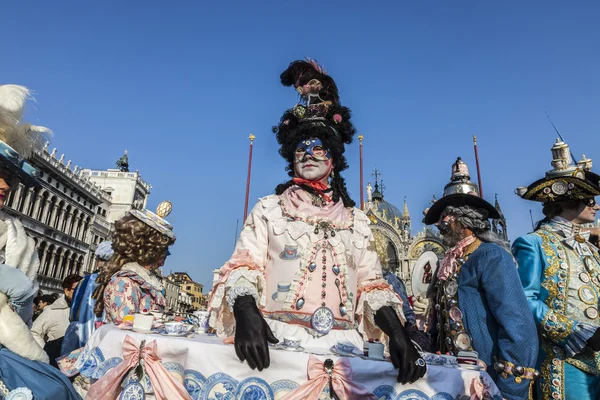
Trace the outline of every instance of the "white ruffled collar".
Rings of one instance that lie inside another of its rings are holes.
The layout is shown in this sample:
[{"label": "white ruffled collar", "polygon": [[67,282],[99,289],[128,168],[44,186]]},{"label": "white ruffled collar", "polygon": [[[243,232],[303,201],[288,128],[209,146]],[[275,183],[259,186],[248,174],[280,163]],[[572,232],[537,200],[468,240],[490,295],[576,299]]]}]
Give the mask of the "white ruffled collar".
[{"label": "white ruffled collar", "polygon": [[129,271],[133,272],[137,274],[149,284],[159,291],[163,291],[163,286],[161,281],[155,275],[150,273],[150,271],[135,262],[131,262],[133,263],[128,263],[122,266],[121,271]]}]

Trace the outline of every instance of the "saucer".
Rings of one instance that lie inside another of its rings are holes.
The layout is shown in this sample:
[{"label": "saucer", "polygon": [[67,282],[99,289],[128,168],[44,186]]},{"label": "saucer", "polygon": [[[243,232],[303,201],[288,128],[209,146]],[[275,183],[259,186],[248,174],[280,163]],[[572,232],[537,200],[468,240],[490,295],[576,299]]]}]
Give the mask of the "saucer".
[{"label": "saucer", "polygon": [[149,329],[151,330],[149,330],[132,327],[132,329],[131,330],[137,333],[146,334],[154,334],[159,333],[155,330]]},{"label": "saucer", "polygon": [[284,346],[281,344],[277,344],[270,347],[274,348],[272,349],[280,350],[284,350],[292,352],[302,352],[305,350],[304,347],[300,346],[293,348]]},{"label": "saucer", "polygon": [[192,331],[188,332],[176,333],[168,333],[165,331],[160,331],[159,334],[164,336],[175,337],[181,337],[189,335],[189,334],[193,333]]},{"label": "saucer", "polygon": [[349,357],[355,357],[361,355],[353,352],[347,352],[337,348],[337,345],[335,345],[330,348],[330,351],[337,355]]},{"label": "saucer", "polygon": [[477,365],[461,364],[458,364],[458,367],[463,369],[472,370],[477,370],[475,371],[483,370],[483,368],[481,366]]}]

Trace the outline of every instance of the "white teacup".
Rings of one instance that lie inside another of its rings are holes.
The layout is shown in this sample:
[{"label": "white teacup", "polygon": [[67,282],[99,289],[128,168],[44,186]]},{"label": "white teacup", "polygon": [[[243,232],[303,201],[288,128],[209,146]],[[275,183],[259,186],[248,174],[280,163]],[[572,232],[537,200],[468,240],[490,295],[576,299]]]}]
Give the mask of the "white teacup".
[{"label": "white teacup", "polygon": [[154,316],[151,314],[146,314],[136,313],[134,315],[133,328],[137,330],[148,331],[152,330],[152,325],[154,320]]},{"label": "white teacup", "polygon": [[300,347],[301,340],[295,337],[285,337],[283,341],[283,346],[288,348],[295,349],[299,347]]}]

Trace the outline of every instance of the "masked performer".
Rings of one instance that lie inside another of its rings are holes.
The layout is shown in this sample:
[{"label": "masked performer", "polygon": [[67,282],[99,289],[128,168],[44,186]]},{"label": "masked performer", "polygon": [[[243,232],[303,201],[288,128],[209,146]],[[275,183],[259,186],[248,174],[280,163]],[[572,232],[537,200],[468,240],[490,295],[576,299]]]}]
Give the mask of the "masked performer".
[{"label": "masked performer", "polygon": [[539,399],[569,399],[588,400],[600,398],[600,320],[598,311],[600,290],[600,259],[597,247],[589,242],[590,233],[581,225],[594,222],[596,213],[600,208],[593,198],[600,193],[600,176],[591,172],[591,160],[585,158],[576,165],[572,164],[569,148],[564,142],[557,140],[552,149],[553,169],[547,172],[545,177],[526,187],[517,188],[517,192],[523,199],[542,202],[544,218],[533,233],[518,238],[513,245],[513,252],[519,264],[519,272],[533,316],[538,327],[540,345],[538,361],[542,375],[538,389]]},{"label": "masked performer", "polygon": [[114,254],[98,275],[96,282],[97,286],[94,291],[93,298],[96,302],[95,307],[96,316],[101,317],[104,311],[106,321],[118,324],[122,323],[125,316],[130,315],[143,311],[162,310],[166,304],[162,282],[154,272],[163,265],[168,253],[168,248],[174,243],[176,239],[171,226],[164,218],[171,212],[171,202],[165,201],[158,206],[157,215],[147,210],[132,210],[115,223],[115,231],[112,238],[112,247]]},{"label": "masked performer", "polygon": [[56,369],[48,365],[48,356],[34,339],[29,330],[33,313],[33,300],[38,290],[36,279],[39,266],[39,262],[33,239],[28,237],[20,221],[9,215],[2,209],[11,189],[17,186],[20,182],[25,185],[35,185],[36,170],[21,157],[29,157],[33,152],[42,148],[41,144],[44,134],[49,132],[46,128],[34,126],[21,122],[24,103],[29,97],[29,91],[24,87],[13,85],[0,86],[0,397],[8,399],[79,399],[68,379]]},{"label": "masked performer", "polygon": [[539,376],[535,370],[537,352],[536,328],[533,320],[527,312],[527,303],[512,256],[502,240],[490,230],[489,218],[499,218],[497,210],[478,195],[478,188],[470,179],[467,167],[459,158],[452,168],[452,181],[444,188],[444,196],[433,204],[427,212],[424,221],[427,225],[436,224],[443,236],[444,244],[449,248],[430,286],[430,294],[435,304],[436,316],[430,325],[438,351],[452,353],[460,358],[460,352],[477,352],[479,359],[486,364],[488,373],[494,379],[504,398],[513,400],[530,398],[533,379]]},{"label": "masked performer", "polygon": [[367,216],[355,207],[340,173],[347,168],[343,145],[350,143],[355,132],[348,108],[341,106],[335,82],[317,63],[310,61],[294,61],[281,75],[282,85],[295,87],[300,94],[302,102],[284,113],[276,130],[281,155],[287,161],[290,180],[276,188],[276,194],[261,199],[248,216],[232,257],[220,270],[220,278],[213,289],[210,322],[220,336],[235,335],[235,347],[238,357],[252,368],[265,369],[270,364],[268,344],[286,336],[298,336],[303,346],[328,348],[340,341],[351,341],[359,350],[363,348],[363,340],[371,338],[389,342],[389,351],[394,365],[400,368],[398,381],[411,383],[424,375],[427,368],[405,332],[401,300],[383,278]]}]

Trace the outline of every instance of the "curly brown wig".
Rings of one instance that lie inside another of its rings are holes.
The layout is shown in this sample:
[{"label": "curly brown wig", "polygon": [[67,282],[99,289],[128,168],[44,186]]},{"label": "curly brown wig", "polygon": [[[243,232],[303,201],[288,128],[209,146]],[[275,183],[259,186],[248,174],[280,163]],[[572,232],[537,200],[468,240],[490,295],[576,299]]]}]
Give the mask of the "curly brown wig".
[{"label": "curly brown wig", "polygon": [[[331,185],[333,192],[333,201],[337,202],[341,200],[346,207],[351,207],[355,205],[354,201],[349,196],[344,179],[340,173],[348,167],[344,154],[345,150],[345,144],[350,144],[356,131],[351,121],[351,113],[350,109],[341,105],[338,90],[334,80],[315,62],[311,60],[299,60],[294,62],[279,76],[283,86],[293,86],[298,90],[313,80],[317,80],[319,84],[319,101],[330,102],[321,118],[309,120],[300,119],[293,109],[287,110],[281,118],[278,125],[273,127],[273,131],[280,146],[279,154],[288,162],[286,169],[291,179],[295,176],[293,165],[295,151],[299,142],[312,138],[319,138],[332,155],[334,167]],[[291,180],[277,186],[275,193],[280,194],[295,183]],[[312,191],[309,187],[301,185],[306,191]]]},{"label": "curly brown wig", "polygon": [[94,292],[92,297],[96,302],[94,309],[96,316],[101,317],[104,310],[104,303],[103,298],[105,289],[112,276],[122,268],[127,263],[135,262],[142,266],[149,266],[157,263],[166,257],[169,246],[176,241],[164,235],[132,215],[128,214],[115,223],[115,231],[112,237],[112,246],[114,250],[114,254],[103,267],[96,280],[98,285]]}]

